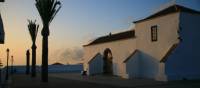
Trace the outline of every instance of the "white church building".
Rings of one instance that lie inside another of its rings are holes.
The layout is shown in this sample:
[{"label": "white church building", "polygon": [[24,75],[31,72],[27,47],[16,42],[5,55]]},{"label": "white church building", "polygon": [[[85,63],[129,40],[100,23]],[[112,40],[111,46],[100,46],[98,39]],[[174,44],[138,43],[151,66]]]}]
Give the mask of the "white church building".
[{"label": "white church building", "polygon": [[177,4],[173,4],[143,19],[134,22],[135,26],[132,30],[127,30],[127,31],[108,35],[100,37],[91,42],[86,45],[83,45],[84,49],[84,69],[88,75],[105,74],[119,76],[125,78],[131,79],[138,78],[143,78],[154,79],[160,81],[194,79],[200,79],[200,12]]}]

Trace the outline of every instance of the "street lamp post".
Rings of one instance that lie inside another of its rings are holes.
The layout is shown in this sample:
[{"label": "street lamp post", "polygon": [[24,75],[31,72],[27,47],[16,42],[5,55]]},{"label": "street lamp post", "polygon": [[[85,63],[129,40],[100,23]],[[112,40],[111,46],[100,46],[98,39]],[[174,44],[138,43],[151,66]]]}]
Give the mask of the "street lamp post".
[{"label": "street lamp post", "polygon": [[8,47],[6,51],[7,53],[7,60],[6,73],[6,79],[7,81],[9,77],[8,74],[8,66],[9,54],[9,49]]},{"label": "street lamp post", "polygon": [[1,62],[1,58],[0,61],[0,86],[2,82],[2,69],[3,63]]},{"label": "street lamp post", "polygon": [[26,53],[26,60],[27,58],[26,62],[27,60],[26,67],[26,74],[28,75],[30,72],[30,53],[28,49]]},{"label": "street lamp post", "polygon": [[14,73],[13,64],[14,63],[13,54],[11,57],[11,74],[13,74]]}]

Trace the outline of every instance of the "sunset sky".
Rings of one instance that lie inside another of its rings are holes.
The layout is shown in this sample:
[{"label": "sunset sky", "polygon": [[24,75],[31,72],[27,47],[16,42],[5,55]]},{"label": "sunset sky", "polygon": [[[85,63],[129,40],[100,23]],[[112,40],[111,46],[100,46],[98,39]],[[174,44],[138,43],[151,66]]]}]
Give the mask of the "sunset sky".
[{"label": "sunset sky", "polygon": [[[49,47],[49,64],[56,62],[69,63],[76,63],[78,58],[74,56],[74,54],[69,52],[81,52],[82,46],[84,44],[89,40],[99,36],[105,35],[111,32],[126,30],[131,26],[133,21],[137,20],[149,15],[157,8],[166,3],[168,3],[172,0],[60,0],[62,4],[62,7],[53,21],[50,26]],[[27,27],[27,23],[28,25],[27,19],[36,19],[38,24],[40,25],[39,31],[37,39],[37,64],[40,65],[41,63],[41,44],[42,39],[41,34],[42,25],[41,22],[40,17],[35,6],[35,0],[5,0],[5,2],[0,4],[0,10],[4,24],[5,34],[5,44],[0,45],[0,57],[5,66],[6,58],[6,49],[9,48],[10,50],[10,54],[14,56],[14,60],[16,65],[21,65],[25,64],[26,58],[25,54],[27,49],[30,49],[32,43]],[[200,11],[200,0],[177,0],[177,3],[183,4],[183,5]],[[73,55],[65,55],[66,54],[73,54]],[[73,59],[69,58],[72,57]]]}]

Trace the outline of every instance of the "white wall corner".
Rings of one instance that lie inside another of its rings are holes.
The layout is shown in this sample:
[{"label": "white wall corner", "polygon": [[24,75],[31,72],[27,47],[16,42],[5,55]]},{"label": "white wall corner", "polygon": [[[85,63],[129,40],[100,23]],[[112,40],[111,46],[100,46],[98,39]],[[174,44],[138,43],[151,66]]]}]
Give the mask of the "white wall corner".
[{"label": "white wall corner", "polygon": [[158,81],[169,81],[167,79],[167,75],[165,73],[165,63],[159,63],[159,71],[156,77],[154,78]]},{"label": "white wall corner", "polygon": [[127,79],[129,79],[129,75],[128,74],[124,74],[120,77]]},{"label": "white wall corner", "polygon": [[158,81],[168,81],[167,78],[168,77],[164,74],[160,74],[156,76],[155,80]]},{"label": "white wall corner", "polygon": [[87,75],[91,75],[90,74],[88,67],[85,71],[86,71]]}]

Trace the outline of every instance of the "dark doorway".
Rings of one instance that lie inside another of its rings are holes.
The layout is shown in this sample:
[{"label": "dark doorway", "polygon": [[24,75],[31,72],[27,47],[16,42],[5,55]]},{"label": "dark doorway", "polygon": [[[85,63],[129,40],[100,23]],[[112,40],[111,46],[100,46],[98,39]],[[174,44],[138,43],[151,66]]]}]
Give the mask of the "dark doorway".
[{"label": "dark doorway", "polygon": [[112,75],[113,73],[113,64],[112,59],[113,59],[111,50],[110,49],[106,49],[104,52],[103,60],[104,62],[103,68],[104,72],[104,74],[108,75]]}]

